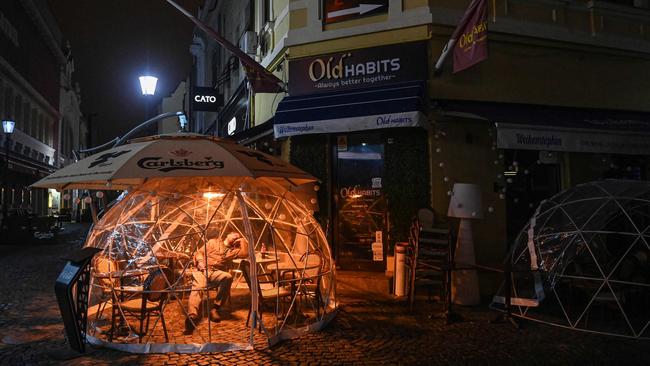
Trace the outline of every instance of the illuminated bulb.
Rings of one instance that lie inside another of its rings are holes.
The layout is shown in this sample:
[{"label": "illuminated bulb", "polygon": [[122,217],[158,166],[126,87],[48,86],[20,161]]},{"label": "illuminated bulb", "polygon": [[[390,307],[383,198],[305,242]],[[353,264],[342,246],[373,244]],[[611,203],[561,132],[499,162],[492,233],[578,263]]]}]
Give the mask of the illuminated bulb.
[{"label": "illuminated bulb", "polygon": [[473,211],[471,214],[471,216],[475,217],[477,215],[476,211]]},{"label": "illuminated bulb", "polygon": [[208,199],[221,198],[225,196],[225,194],[220,192],[205,192],[203,195],[204,198]]},{"label": "illuminated bulb", "polygon": [[539,166],[540,165],[542,164],[541,160],[537,160],[536,162]]},{"label": "illuminated bulb", "polygon": [[315,205],[317,202],[318,201],[314,198],[313,197],[310,201],[312,205],[313,203]]},{"label": "illuminated bulb", "polygon": [[513,181],[512,178],[509,178],[505,181],[510,184],[514,182]]},{"label": "illuminated bulb", "polygon": [[443,168],[444,166],[444,162],[441,162],[438,164],[440,168]]},{"label": "illuminated bulb", "polygon": [[318,185],[314,185],[313,189],[314,191],[318,191],[320,190],[320,186]]},{"label": "illuminated bulb", "polygon": [[447,195],[450,196],[452,196],[452,192],[450,189],[448,192],[447,190]]},{"label": "illuminated bulb", "polygon": [[75,198],[74,201],[74,203],[78,205],[81,201],[80,198]]},{"label": "illuminated bulb", "polygon": [[602,163],[606,163],[607,161],[607,159],[605,158],[603,158],[601,159]]},{"label": "illuminated bulb", "polygon": [[516,167],[517,166],[519,165],[518,161],[514,161],[513,160],[512,165]]},{"label": "illuminated bulb", "polygon": [[88,196],[84,198],[84,202],[86,203],[90,203],[92,202],[92,198],[89,196]]},{"label": "illuminated bulb", "polygon": [[267,202],[264,207],[266,208],[264,209],[270,210],[272,208],[272,204]]},{"label": "illuminated bulb", "polygon": [[100,199],[104,197],[104,193],[100,191],[99,191],[95,193],[96,197]]},{"label": "illuminated bulb", "polygon": [[514,200],[513,198],[514,203],[518,203],[519,199],[515,197]]},{"label": "illuminated bulb", "polygon": [[505,195],[502,193],[500,193],[499,196],[499,198],[503,200],[504,198],[505,200]]},{"label": "illuminated bulb", "polygon": [[494,212],[494,208],[491,206],[488,207],[488,212],[493,213]]},{"label": "illuminated bulb", "polygon": [[269,149],[268,147],[268,151],[271,153],[274,152],[274,148],[270,147]]},{"label": "illuminated bulb", "polygon": [[499,154],[498,157],[499,159],[503,159],[503,154]]},{"label": "illuminated bulb", "polygon": [[70,194],[67,193],[63,195],[63,199],[65,200],[69,200],[70,198]]},{"label": "illuminated bulb", "polygon": [[440,153],[441,151],[441,147],[440,149],[439,147],[435,149],[436,154],[437,153]]},{"label": "illuminated bulb", "polygon": [[444,178],[443,176],[443,181],[446,182],[450,181],[449,180],[449,178],[445,176]]},{"label": "illuminated bulb", "polygon": [[446,132],[442,131],[439,133],[443,136],[446,136],[447,135]]},{"label": "illuminated bulb", "polygon": [[494,162],[494,165],[498,165],[499,163],[499,161],[498,160],[494,160],[493,164]]},{"label": "illuminated bulb", "polygon": [[286,219],[286,215],[284,214],[280,214],[279,217],[280,220],[284,220]]},{"label": "illuminated bulb", "polygon": [[553,155],[551,152],[548,152],[547,155],[547,157],[551,158]]},{"label": "illuminated bulb", "polygon": [[529,174],[529,170],[527,168],[525,171],[524,169],[524,174],[527,175]]}]

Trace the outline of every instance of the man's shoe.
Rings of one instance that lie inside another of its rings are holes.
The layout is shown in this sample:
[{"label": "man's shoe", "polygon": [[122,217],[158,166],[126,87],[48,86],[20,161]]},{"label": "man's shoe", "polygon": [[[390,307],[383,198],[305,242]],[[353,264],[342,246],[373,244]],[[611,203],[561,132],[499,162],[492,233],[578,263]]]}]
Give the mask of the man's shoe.
[{"label": "man's shoe", "polygon": [[185,321],[185,330],[184,334],[187,335],[191,335],[193,332],[196,326],[196,323],[198,323],[198,319],[195,317],[190,317],[187,317]]},{"label": "man's shoe", "polygon": [[210,312],[209,317],[210,321],[215,322],[220,322],[221,320],[221,318],[218,311],[218,308],[214,307],[213,307]]}]

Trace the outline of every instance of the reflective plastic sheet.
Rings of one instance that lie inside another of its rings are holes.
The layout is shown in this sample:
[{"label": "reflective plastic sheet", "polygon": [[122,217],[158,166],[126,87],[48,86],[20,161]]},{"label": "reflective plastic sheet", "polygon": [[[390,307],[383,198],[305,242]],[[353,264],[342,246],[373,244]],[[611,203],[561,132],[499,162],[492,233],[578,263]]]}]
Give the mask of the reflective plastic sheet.
[{"label": "reflective plastic sheet", "polygon": [[336,312],[335,271],[329,247],[322,230],[309,211],[293,194],[270,179],[260,178],[167,178],[151,180],[124,196],[93,227],[86,245],[103,249],[93,261],[87,333],[92,343],[134,352],[193,352],[244,349],[295,336],[325,326]]},{"label": "reflective plastic sheet", "polygon": [[[519,234],[509,255],[513,274],[512,286],[515,315],[573,329],[636,338],[650,338],[650,183],[646,181],[607,180],[580,185],[556,195],[541,203],[536,212]],[[503,303],[503,288],[492,305],[502,307],[495,302]]]}]

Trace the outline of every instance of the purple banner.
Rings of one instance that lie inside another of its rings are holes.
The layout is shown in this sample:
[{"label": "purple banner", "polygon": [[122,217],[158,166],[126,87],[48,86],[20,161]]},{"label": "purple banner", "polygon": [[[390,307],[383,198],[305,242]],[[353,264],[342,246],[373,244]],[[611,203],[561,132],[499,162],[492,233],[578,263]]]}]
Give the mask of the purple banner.
[{"label": "purple banner", "polygon": [[486,0],[473,0],[467,9],[452,38],[457,40],[453,52],[453,72],[456,73],[472,66],[488,58],[487,35],[487,7]]}]

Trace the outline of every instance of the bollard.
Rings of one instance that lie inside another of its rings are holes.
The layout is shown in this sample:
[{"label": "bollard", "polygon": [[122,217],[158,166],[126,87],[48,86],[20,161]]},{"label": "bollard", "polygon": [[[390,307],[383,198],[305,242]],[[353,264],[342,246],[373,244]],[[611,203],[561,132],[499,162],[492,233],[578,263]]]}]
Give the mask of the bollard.
[{"label": "bollard", "polygon": [[395,244],[395,267],[394,276],[395,280],[394,285],[394,295],[398,297],[405,296],[406,294],[406,267],[405,262],[408,243],[400,242]]}]

